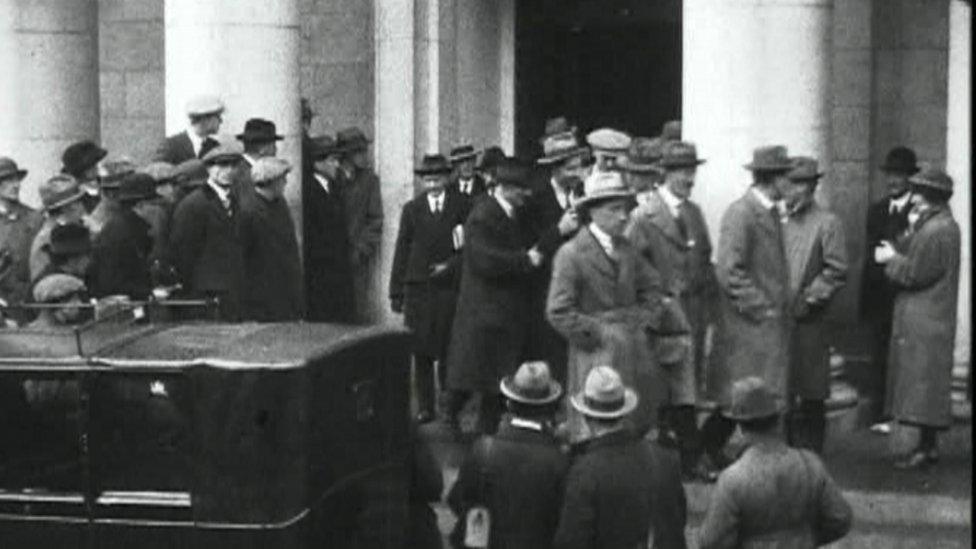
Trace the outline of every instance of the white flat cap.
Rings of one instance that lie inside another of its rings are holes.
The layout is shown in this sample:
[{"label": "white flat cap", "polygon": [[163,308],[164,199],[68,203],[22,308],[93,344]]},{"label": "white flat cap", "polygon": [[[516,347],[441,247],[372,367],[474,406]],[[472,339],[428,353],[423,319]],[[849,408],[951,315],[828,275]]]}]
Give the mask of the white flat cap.
[{"label": "white flat cap", "polygon": [[200,95],[190,98],[186,104],[186,114],[189,116],[202,116],[224,112],[225,106],[217,95],[207,95]]}]

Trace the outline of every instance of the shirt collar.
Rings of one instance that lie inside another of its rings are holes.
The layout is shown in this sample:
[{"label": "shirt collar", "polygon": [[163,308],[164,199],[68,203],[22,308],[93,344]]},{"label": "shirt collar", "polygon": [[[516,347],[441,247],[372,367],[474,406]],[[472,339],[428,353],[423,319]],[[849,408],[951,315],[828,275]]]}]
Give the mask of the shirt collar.
[{"label": "shirt collar", "polygon": [[253,167],[257,159],[251,156],[246,153],[245,152],[242,156],[245,161],[252,167]]},{"label": "shirt collar", "polygon": [[764,209],[769,210],[776,206],[775,202],[769,198],[766,194],[762,192],[754,186],[750,190],[754,196],[760,203]]},{"label": "shirt collar", "polygon": [[429,192],[426,194],[429,204],[433,210],[435,204],[443,205],[444,199],[446,193],[442,192],[439,196],[435,196]]},{"label": "shirt collar", "polygon": [[494,197],[509,218],[514,218],[514,214],[515,208],[503,197],[501,193],[495,193]]},{"label": "shirt collar", "polygon": [[327,192],[331,192],[330,187],[331,183],[329,179],[317,172],[312,172],[315,178],[323,188]]},{"label": "shirt collar", "polygon": [[904,210],[910,199],[910,193],[906,192],[900,198],[894,199],[889,199],[889,212],[892,208],[896,208],[899,212]]},{"label": "shirt collar", "polygon": [[560,185],[555,178],[551,178],[550,183],[557,201],[564,210],[570,207],[568,193]]},{"label": "shirt collar", "polygon": [[659,194],[672,213],[677,217],[678,210],[684,201],[673,194],[666,185],[661,185],[658,189]]},{"label": "shirt collar", "polygon": [[588,226],[588,228],[603,249],[609,254],[614,248],[613,240],[611,236],[602,231],[596,224],[591,222]]},{"label": "shirt collar", "polygon": [[230,197],[230,189],[226,189],[222,187],[211,180],[209,178],[207,181],[208,186],[215,192],[221,201],[225,206],[229,203]]},{"label": "shirt collar", "polygon": [[205,138],[197,135],[192,129],[188,129],[186,132],[189,139],[196,155],[198,155],[202,147],[203,142]]},{"label": "shirt collar", "polygon": [[544,432],[544,427],[542,423],[537,421],[527,419],[515,416],[510,418],[510,424],[512,427],[529,430],[540,432]]}]

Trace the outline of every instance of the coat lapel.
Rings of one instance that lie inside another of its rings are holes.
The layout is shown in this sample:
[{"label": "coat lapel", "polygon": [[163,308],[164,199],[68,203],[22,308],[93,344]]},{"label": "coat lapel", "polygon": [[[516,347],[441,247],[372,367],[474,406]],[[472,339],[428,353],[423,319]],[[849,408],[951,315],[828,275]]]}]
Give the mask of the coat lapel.
[{"label": "coat lapel", "polygon": [[687,243],[681,235],[675,219],[667,205],[658,193],[654,192],[650,197],[647,208],[647,214],[652,224],[659,228],[664,235],[675,244],[681,248],[688,248]]},{"label": "coat lapel", "polygon": [[582,228],[579,233],[579,249],[583,265],[586,266],[600,274],[607,279],[615,283],[619,275],[619,267],[606,253],[595,237],[588,228]]},{"label": "coat lapel", "polygon": [[754,213],[759,225],[763,227],[772,234],[780,235],[781,229],[779,222],[774,217],[770,210],[766,209],[750,189],[747,193],[747,202],[753,209]]}]

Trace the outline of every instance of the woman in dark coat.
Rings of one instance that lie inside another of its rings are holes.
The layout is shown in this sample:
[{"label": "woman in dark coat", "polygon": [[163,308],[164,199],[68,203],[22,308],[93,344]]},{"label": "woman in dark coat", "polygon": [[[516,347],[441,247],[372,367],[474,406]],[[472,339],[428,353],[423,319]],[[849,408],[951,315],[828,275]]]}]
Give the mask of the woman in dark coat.
[{"label": "woman in dark coat", "polygon": [[920,428],[920,440],[916,449],[895,464],[900,468],[919,468],[937,462],[936,434],[951,425],[951,384],[957,308],[960,259],[960,230],[947,205],[953,186],[951,178],[940,170],[930,168],[910,178],[912,195],[909,233],[898,243],[883,242],[874,250],[877,261],[885,264],[885,275],[898,286],[889,354],[892,414],[898,422]]}]

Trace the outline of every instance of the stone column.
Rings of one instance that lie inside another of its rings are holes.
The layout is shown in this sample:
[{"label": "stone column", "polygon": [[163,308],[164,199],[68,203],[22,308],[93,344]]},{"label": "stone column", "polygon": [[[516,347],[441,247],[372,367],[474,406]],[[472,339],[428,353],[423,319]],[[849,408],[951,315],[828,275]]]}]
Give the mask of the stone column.
[{"label": "stone column", "polygon": [[721,217],[728,205],[742,194],[751,182],[750,175],[742,166],[751,159],[751,150],[760,145],[777,143],[786,145],[792,154],[814,155],[824,164],[830,164],[830,114],[828,110],[832,0],[683,0],[683,132],[687,139],[696,143],[707,163],[699,167],[696,199],[700,201],[710,230],[717,236]]},{"label": "stone column", "polygon": [[971,2],[963,0],[951,0],[949,15],[949,37],[947,139],[947,172],[954,180],[954,195],[951,200],[951,207],[962,232],[962,244],[958,318],[955,354],[957,364],[971,364],[971,308],[970,304],[971,288],[971,245],[970,232],[972,228],[971,199],[971,100]]},{"label": "stone column", "polygon": [[509,154],[514,154],[515,144],[515,77],[516,57],[515,46],[516,24],[516,11],[515,0],[499,0],[498,5],[500,21],[499,25],[500,37],[500,76],[499,81],[500,107],[499,122],[500,146]]},{"label": "stone column", "polygon": [[4,75],[0,80],[0,150],[31,172],[22,188],[22,200],[33,206],[39,205],[37,185],[61,169],[61,153],[69,143],[85,139],[99,141],[100,109],[98,87],[97,2],[93,0],[5,0],[0,3],[0,70]]},{"label": "stone column", "polygon": [[300,40],[298,0],[207,0],[165,0],[165,67],[166,131],[170,134],[183,130],[187,124],[184,107],[187,98],[203,93],[219,94],[227,106],[219,139],[226,140],[241,132],[247,119],[257,117],[273,121],[285,139],[278,144],[278,156],[288,160],[293,166],[285,192],[296,226],[296,234],[301,240],[301,169],[300,74],[299,70]]}]

